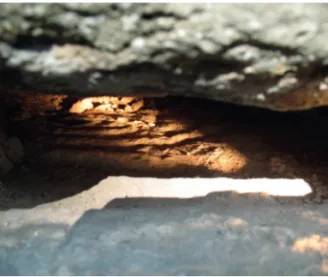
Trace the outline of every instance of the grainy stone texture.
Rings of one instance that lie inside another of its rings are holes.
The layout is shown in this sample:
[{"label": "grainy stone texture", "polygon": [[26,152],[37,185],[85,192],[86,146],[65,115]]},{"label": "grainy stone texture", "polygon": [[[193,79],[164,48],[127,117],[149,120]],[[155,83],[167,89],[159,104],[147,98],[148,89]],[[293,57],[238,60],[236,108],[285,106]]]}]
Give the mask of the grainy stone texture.
[{"label": "grainy stone texture", "polygon": [[24,149],[22,144],[20,140],[16,137],[10,137],[7,141],[5,145],[5,152],[8,158],[14,163],[18,164],[22,162],[24,154]]},{"label": "grainy stone texture", "polygon": [[[117,187],[128,182],[133,186],[142,185],[143,179],[120,177],[107,179],[107,181],[70,198],[27,209],[12,209],[0,212],[0,275],[171,275],[326,275],[328,270],[327,205],[306,204],[300,199],[278,199],[263,195],[244,195],[228,192],[192,199],[164,198],[127,198],[115,199],[115,193],[111,193],[111,187]],[[168,184],[177,185],[177,180],[172,179]]]},{"label": "grainy stone texture", "polygon": [[19,164],[23,161],[24,153],[24,148],[19,138],[15,137],[10,137],[6,132],[6,128],[8,124],[7,119],[6,108],[5,110],[4,104],[0,104],[0,176],[6,174],[14,168],[15,164]]},{"label": "grainy stone texture", "polygon": [[12,162],[10,160],[6,155],[4,150],[2,146],[0,146],[0,175],[6,174],[7,173],[11,170],[12,170],[14,166]]},{"label": "grainy stone texture", "polygon": [[328,13],[328,4],[181,4],[76,4],[72,3],[44,4],[11,4],[0,5],[0,67],[3,84],[10,88],[84,96],[99,95],[153,95],[157,96],[178,95],[207,98],[245,105],[251,105],[280,110],[296,110],[328,104],[328,81],[327,77],[328,47],[326,43],[328,35],[328,27],[326,20]]},{"label": "grainy stone texture", "polygon": [[3,140],[1,141],[0,142],[0,175],[3,175],[7,173],[14,168],[14,165],[18,165],[19,164],[23,161],[24,153],[24,148],[19,138],[15,137],[11,137],[3,136]]}]

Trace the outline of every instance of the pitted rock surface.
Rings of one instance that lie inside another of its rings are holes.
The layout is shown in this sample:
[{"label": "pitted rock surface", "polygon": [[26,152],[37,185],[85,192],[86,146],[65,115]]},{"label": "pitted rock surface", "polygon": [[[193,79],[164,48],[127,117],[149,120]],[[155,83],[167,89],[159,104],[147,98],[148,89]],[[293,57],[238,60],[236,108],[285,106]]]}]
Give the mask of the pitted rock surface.
[{"label": "pitted rock surface", "polygon": [[0,15],[0,68],[3,82],[8,90],[27,90],[83,96],[156,96],[177,95],[191,97],[200,97],[246,105],[258,106],[278,110],[301,110],[328,104],[327,65],[328,50],[326,43],[328,28],[326,21],[328,14],[327,4],[187,4],[80,4],[59,3],[55,4],[1,4]]}]

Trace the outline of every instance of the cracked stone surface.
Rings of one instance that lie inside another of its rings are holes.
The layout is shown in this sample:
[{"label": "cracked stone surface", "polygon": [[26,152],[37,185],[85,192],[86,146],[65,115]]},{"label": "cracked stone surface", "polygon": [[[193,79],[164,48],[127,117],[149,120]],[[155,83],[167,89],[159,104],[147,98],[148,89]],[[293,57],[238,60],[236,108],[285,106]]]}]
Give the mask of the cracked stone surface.
[{"label": "cracked stone surface", "polygon": [[76,4],[72,3],[44,4],[12,4],[1,4],[0,15],[0,67],[3,87],[2,91],[15,90],[38,91],[52,93],[62,93],[81,96],[108,95],[129,95],[150,96],[181,95],[189,97],[200,97],[246,105],[258,106],[278,110],[301,110],[328,104],[327,66],[328,48],[326,42],[328,27],[326,20],[328,13],[328,4],[179,4]]},{"label": "cracked stone surface", "polygon": [[[202,197],[186,199],[178,198],[152,198],[148,196],[152,184],[156,186],[156,178],[150,178],[146,180],[141,178],[109,177],[90,189],[66,199],[26,209],[1,210],[0,215],[0,275],[172,275],[326,275],[328,271],[327,204],[317,205],[313,203],[306,204],[301,198],[276,198],[262,194],[239,194],[232,192],[215,193]],[[123,198],[121,189],[129,185],[135,185],[144,190],[144,197],[136,189],[134,197]],[[178,179],[162,180],[172,187],[176,186]],[[194,183],[202,180],[188,179]],[[185,178],[185,187],[190,182]]]}]

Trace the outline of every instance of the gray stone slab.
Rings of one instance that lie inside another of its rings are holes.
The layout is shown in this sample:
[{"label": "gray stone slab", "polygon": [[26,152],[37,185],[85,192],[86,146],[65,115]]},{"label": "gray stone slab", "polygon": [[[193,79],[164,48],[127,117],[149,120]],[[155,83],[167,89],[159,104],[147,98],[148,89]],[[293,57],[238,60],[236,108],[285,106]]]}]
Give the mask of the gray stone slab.
[{"label": "gray stone slab", "polygon": [[[183,199],[179,198],[153,198],[149,197],[117,198],[113,194],[105,205],[91,201],[98,195],[100,199],[105,190],[95,187],[60,203],[49,203],[29,209],[12,209],[0,212],[0,273],[8,275],[174,275],[327,275],[328,247],[327,227],[328,223],[328,207],[326,203],[321,205],[307,204],[300,198],[277,198],[261,194],[239,194],[235,192],[212,193],[207,196]],[[107,181],[118,182],[125,177],[116,177]]]}]

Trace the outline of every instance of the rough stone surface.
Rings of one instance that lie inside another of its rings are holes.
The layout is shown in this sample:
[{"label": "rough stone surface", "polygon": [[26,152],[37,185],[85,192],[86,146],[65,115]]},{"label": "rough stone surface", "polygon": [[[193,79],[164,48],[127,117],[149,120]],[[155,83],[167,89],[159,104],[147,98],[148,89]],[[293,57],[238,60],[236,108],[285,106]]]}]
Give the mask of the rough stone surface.
[{"label": "rough stone surface", "polygon": [[22,162],[24,154],[24,148],[19,138],[15,137],[10,137],[6,143],[5,152],[8,158],[14,163],[18,164]]},{"label": "rough stone surface", "polygon": [[11,89],[25,89],[84,96],[101,95],[153,95],[157,96],[178,95],[201,97],[247,105],[251,105],[280,110],[295,110],[327,105],[328,101],[328,74],[327,70],[328,50],[326,39],[328,35],[328,25],[326,21],[328,10],[327,4],[193,4],[77,4],[72,3],[42,4],[11,4],[0,5],[0,67],[3,83]]},{"label": "rough stone surface", "polygon": [[3,103],[0,103],[0,175],[4,175],[13,169],[15,164],[18,164],[22,162],[24,154],[24,148],[19,138],[15,137],[9,137],[6,132],[6,128],[8,124],[7,120],[7,116],[5,106]]},{"label": "rough stone surface", "polygon": [[7,173],[11,170],[12,170],[14,166],[12,162],[8,158],[5,153],[4,149],[0,146],[0,175],[3,175]]},{"label": "rough stone surface", "polygon": [[[142,186],[144,179],[120,177],[111,177],[91,189],[69,198],[27,209],[9,209],[0,211],[0,275],[7,275],[243,275],[327,275],[328,248],[327,227],[328,205],[305,204],[302,199],[277,199],[267,195],[247,194],[243,195],[231,192],[219,193],[192,199],[139,197],[135,198],[120,198],[117,193],[121,185]],[[181,178],[162,181],[178,189]],[[147,180],[147,187],[151,186],[151,181]],[[153,184],[156,185],[157,179],[153,178]],[[189,180],[185,179],[186,187]]]}]

